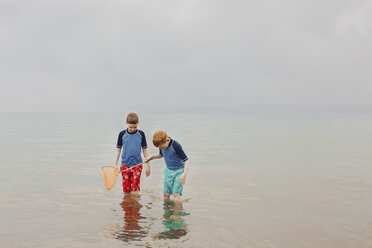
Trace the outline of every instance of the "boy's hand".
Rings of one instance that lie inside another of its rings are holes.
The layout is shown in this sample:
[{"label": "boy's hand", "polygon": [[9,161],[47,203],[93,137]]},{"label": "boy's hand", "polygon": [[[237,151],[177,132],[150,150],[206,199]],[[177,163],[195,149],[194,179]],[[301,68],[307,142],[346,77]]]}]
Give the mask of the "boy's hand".
[{"label": "boy's hand", "polygon": [[179,180],[178,183],[184,185],[185,183],[187,174],[183,173],[182,173],[180,177],[179,176]]},{"label": "boy's hand", "polygon": [[147,166],[146,172],[146,176],[147,178],[150,174],[151,172],[151,168],[148,164]]},{"label": "boy's hand", "polygon": [[147,157],[147,159],[146,157],[144,163],[148,163],[151,159],[151,157]]}]

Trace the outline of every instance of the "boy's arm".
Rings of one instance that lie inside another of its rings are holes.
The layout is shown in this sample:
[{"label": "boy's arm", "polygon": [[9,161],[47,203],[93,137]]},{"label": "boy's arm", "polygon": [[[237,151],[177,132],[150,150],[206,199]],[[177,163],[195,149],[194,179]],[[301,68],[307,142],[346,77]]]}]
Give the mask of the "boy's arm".
[{"label": "boy's arm", "polygon": [[[142,149],[144,156],[146,162],[149,157],[149,155],[147,149],[147,148],[144,148]],[[149,161],[147,163],[146,174],[147,178],[150,174],[151,172],[151,166],[149,162]]]},{"label": "boy's arm", "polygon": [[147,148],[144,148],[142,149],[145,160],[145,161],[149,158],[149,154],[148,153]]},{"label": "boy's arm", "polygon": [[147,158],[149,159],[145,160],[145,163],[147,163],[152,160],[154,159],[158,159],[164,157],[160,154],[157,154],[153,155]]},{"label": "boy's arm", "polygon": [[189,161],[187,160],[183,163],[185,163],[184,170],[184,171],[179,178],[179,179],[178,183],[184,185],[185,183],[189,168]]},{"label": "boy's arm", "polygon": [[116,147],[117,148],[116,150],[114,162],[114,167],[118,168],[117,167],[117,165],[121,152],[123,139],[122,139],[124,134],[125,134],[126,131],[124,130],[119,133]]},{"label": "boy's arm", "polygon": [[118,168],[117,167],[117,165],[121,152],[121,148],[117,148],[116,150],[114,163],[114,167]]}]

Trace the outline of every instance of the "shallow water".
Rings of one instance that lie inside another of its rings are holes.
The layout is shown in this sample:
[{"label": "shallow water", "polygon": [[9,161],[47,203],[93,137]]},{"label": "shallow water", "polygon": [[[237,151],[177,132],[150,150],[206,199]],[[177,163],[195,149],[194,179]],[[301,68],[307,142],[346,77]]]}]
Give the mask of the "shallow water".
[{"label": "shallow water", "polygon": [[140,113],[141,122],[139,128],[145,131],[151,154],[158,152],[151,144],[152,133],[157,129],[166,129],[171,137],[179,141],[190,159],[190,170],[185,187],[182,206],[162,202],[162,172],[165,161],[159,160],[152,162],[152,172],[149,178],[142,174],[140,197],[123,197],[120,178],[112,190],[105,190],[100,167],[112,164],[118,132],[123,128],[124,117],[118,114],[0,114],[0,239],[2,247],[121,247],[125,245],[158,247],[372,247],[372,168],[372,115],[287,115],[283,116],[267,115],[170,114],[148,115]]}]

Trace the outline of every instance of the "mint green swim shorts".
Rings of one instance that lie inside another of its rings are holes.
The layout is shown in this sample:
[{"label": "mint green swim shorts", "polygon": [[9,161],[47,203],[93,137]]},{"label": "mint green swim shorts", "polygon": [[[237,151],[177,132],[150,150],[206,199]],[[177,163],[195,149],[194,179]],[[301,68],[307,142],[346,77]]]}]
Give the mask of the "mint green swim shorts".
[{"label": "mint green swim shorts", "polygon": [[179,178],[182,173],[184,172],[184,168],[183,168],[176,170],[171,170],[167,168],[165,168],[164,171],[164,191],[162,191],[166,194],[177,194],[182,195],[183,187],[183,185],[178,183]]}]

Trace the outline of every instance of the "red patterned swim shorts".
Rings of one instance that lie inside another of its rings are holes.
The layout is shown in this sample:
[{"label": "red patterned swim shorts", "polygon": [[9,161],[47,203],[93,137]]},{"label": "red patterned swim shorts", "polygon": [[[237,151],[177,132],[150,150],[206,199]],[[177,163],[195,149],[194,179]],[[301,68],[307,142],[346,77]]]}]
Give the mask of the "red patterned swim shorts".
[{"label": "red patterned swim shorts", "polygon": [[[122,179],[123,192],[125,193],[129,193],[132,191],[140,191],[140,182],[142,169],[142,165],[141,165],[134,168],[121,173],[122,175],[123,181]],[[122,171],[128,168],[130,168],[125,165],[121,165],[120,169]]]}]

